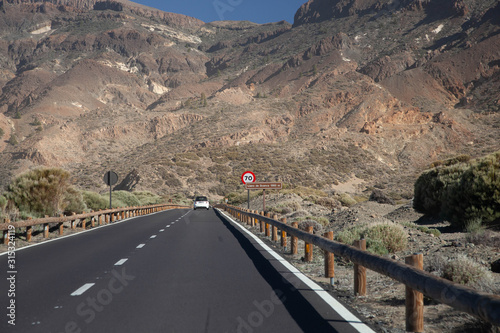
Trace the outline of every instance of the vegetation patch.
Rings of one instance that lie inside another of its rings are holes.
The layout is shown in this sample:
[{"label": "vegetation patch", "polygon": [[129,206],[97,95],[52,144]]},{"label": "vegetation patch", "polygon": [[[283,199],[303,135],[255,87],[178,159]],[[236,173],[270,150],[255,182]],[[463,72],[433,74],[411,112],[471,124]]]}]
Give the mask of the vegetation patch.
[{"label": "vegetation patch", "polygon": [[448,220],[454,225],[463,229],[471,219],[479,219],[484,223],[498,226],[500,222],[500,151],[479,159],[462,162],[465,158],[454,159],[453,163],[445,161],[444,166],[436,167],[422,174],[415,183],[414,208],[418,211],[430,215],[437,215]]},{"label": "vegetation patch", "polygon": [[354,227],[337,233],[335,240],[350,245],[352,245],[355,240],[366,239],[367,245],[367,251],[381,255],[392,253],[406,249],[408,236],[401,225],[394,224],[378,224],[374,225],[361,227]]}]

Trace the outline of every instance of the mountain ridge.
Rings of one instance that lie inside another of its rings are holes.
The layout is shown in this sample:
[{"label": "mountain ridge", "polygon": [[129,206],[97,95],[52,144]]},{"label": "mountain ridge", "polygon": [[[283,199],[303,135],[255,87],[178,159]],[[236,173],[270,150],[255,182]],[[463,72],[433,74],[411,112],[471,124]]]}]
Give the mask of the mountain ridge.
[{"label": "mountain ridge", "polygon": [[[412,179],[433,159],[464,153],[474,155],[498,149],[500,31],[496,14],[500,7],[498,2],[446,1],[450,12],[437,17],[428,13],[437,1],[329,1],[311,0],[298,9],[294,24],[279,22],[264,24],[222,21],[206,23],[185,16],[154,14],[123,1],[9,2],[0,7],[0,32],[0,125],[5,135],[0,143],[2,185],[6,185],[13,175],[38,165],[63,167],[71,171],[80,187],[97,191],[104,190],[100,174],[112,168],[124,178],[131,173],[142,179],[134,187],[164,193],[172,191],[203,192],[218,197],[237,189],[241,172],[251,168],[260,180],[281,180],[292,185],[302,185],[332,190],[332,185],[355,176],[365,180],[364,186],[392,187],[411,198]],[[330,12],[333,16],[313,22],[318,9],[327,5],[335,4]],[[8,143],[13,136],[19,143]]]}]

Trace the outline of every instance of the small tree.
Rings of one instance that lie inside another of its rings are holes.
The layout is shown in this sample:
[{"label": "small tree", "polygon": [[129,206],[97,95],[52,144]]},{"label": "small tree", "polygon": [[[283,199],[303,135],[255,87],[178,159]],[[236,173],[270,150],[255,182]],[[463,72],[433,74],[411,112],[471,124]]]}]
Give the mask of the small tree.
[{"label": "small tree", "polygon": [[32,213],[41,216],[47,215],[53,216],[64,211],[66,207],[64,206],[69,203],[67,195],[71,187],[70,180],[70,175],[67,171],[57,168],[38,168],[22,174],[15,178],[9,187],[6,197],[10,200],[22,211]]},{"label": "small tree", "polygon": [[313,75],[317,75],[318,72],[316,64],[314,64],[313,67]]},{"label": "small tree", "polygon": [[8,141],[8,143],[12,145],[16,145],[18,144],[18,140],[16,136],[15,135],[11,135]]}]

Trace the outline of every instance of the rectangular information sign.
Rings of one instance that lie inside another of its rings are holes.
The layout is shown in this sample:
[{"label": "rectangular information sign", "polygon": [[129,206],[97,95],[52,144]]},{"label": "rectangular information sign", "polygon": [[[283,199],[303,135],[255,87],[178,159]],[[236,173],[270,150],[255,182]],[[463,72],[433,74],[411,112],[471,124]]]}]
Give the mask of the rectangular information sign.
[{"label": "rectangular information sign", "polygon": [[251,183],[246,183],[244,187],[248,190],[252,190],[271,189],[278,190],[282,189],[282,183],[280,182],[255,182]]}]

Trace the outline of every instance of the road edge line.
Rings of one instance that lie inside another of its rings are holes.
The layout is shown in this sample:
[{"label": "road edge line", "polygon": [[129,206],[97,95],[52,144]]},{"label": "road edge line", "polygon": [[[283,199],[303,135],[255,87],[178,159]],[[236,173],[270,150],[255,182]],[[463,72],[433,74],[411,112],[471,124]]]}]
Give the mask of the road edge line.
[{"label": "road edge line", "polygon": [[302,273],[295,267],[266,244],[257,236],[242,226],[235,220],[219,209],[217,209],[224,217],[252,238],[265,250],[281,263],[293,274],[304,283],[322,299],[337,313],[343,318],[360,333],[377,333],[360,319],[357,317],[342,304],[320,286]]}]

